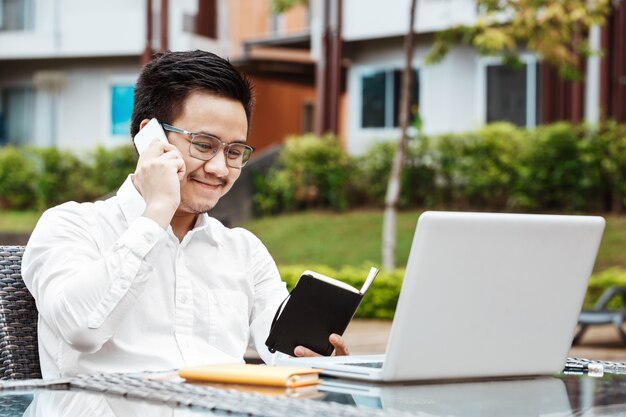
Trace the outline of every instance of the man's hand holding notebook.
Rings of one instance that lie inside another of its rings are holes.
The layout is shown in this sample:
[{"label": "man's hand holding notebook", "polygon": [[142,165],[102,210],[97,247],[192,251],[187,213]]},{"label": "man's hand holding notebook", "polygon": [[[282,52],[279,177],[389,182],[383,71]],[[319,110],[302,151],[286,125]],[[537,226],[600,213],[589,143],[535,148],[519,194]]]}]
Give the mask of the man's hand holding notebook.
[{"label": "man's hand holding notebook", "polygon": [[299,346],[303,346],[321,355],[330,355],[335,348],[329,340],[331,334],[342,335],[355,313],[361,301],[378,273],[378,269],[372,267],[361,289],[359,290],[343,282],[312,271],[305,271],[285,302],[278,309],[266,344],[271,352],[279,351],[294,356],[294,349]]}]

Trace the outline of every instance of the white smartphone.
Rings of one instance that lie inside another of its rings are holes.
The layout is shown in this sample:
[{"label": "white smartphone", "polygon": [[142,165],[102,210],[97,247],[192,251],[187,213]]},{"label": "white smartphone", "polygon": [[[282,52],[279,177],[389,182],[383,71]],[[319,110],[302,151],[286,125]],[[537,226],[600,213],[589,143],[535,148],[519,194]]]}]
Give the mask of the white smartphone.
[{"label": "white smartphone", "polygon": [[156,118],[152,118],[135,136],[133,140],[136,148],[140,156],[151,142],[156,139],[160,140],[165,143],[168,143],[168,141],[164,131],[159,123]]}]

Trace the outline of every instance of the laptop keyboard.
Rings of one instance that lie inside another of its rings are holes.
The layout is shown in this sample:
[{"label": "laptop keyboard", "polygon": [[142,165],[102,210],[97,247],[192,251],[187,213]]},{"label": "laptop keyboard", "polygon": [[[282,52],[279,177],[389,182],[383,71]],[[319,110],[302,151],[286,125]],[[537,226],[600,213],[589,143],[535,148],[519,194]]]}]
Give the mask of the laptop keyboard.
[{"label": "laptop keyboard", "polygon": [[383,365],[383,362],[381,361],[377,361],[379,362],[372,362],[352,363],[344,363],[345,365],[358,366],[381,369]]}]

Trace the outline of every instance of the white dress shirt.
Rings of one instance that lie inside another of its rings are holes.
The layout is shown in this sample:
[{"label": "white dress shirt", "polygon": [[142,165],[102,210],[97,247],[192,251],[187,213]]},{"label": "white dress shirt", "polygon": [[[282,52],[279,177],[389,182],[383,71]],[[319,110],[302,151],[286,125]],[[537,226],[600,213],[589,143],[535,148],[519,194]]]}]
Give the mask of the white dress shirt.
[{"label": "white dress shirt", "polygon": [[94,203],[66,203],[46,211],[39,221],[29,241],[23,258],[22,272],[25,283],[35,298],[39,312],[39,349],[43,378],[50,378],[86,372],[130,372],[146,370],[164,370],[209,363],[240,362],[250,342],[265,362],[272,363],[274,358],[264,345],[275,311],[288,293],[274,262],[264,245],[251,233],[241,228],[229,229],[206,214],[199,216],[194,228],[179,243],[170,226],[166,232],[152,220],[142,216],[146,204],[128,177],[114,198]]}]

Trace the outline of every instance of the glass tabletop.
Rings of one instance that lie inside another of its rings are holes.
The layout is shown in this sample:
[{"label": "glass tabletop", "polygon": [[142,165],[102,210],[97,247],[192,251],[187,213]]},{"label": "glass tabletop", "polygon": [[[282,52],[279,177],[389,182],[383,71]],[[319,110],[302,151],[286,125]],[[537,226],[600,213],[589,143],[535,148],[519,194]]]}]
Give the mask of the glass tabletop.
[{"label": "glass tabletop", "polygon": [[[309,390],[302,397],[303,404],[313,398],[317,401],[349,405],[360,415],[366,415],[370,412],[380,415],[387,413],[398,415],[439,416],[582,416],[626,416],[626,375],[606,375],[602,378],[568,375],[559,375],[536,378],[427,384],[401,384],[383,385],[359,383],[336,379],[327,379],[313,391]],[[111,393],[99,393],[77,390],[37,390],[5,391],[0,394],[0,416],[117,416],[165,416],[246,415],[236,413],[214,412],[198,407],[183,407],[158,401],[129,398]],[[264,396],[272,396],[277,407],[284,401],[293,401],[294,392],[260,392]],[[262,416],[268,408],[264,407],[253,414]]]}]

